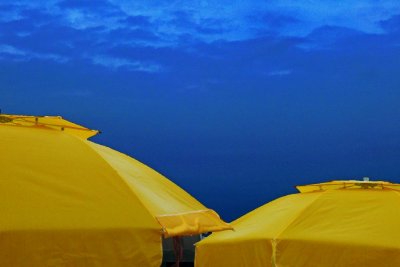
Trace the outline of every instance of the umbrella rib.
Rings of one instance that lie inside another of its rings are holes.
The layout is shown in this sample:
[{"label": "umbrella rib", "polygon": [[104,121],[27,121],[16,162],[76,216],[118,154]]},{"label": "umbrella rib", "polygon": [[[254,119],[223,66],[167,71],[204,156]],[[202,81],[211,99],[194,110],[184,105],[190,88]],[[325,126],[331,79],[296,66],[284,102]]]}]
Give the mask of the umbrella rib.
[{"label": "umbrella rib", "polygon": [[144,208],[150,215],[150,216],[154,218],[155,222],[159,225],[160,225],[160,230],[163,231],[162,227],[157,220],[150,210],[148,206],[144,203],[135,191],[129,184],[122,176],[119,171],[114,168],[103,156],[103,155],[94,149],[93,145],[96,146],[102,146],[102,145],[94,143],[88,140],[82,140],[79,138],[74,136],[74,137],[79,139],[83,142],[85,143],[86,147],[87,147],[108,166],[116,174],[119,179],[132,194],[133,195],[134,195],[137,200]]},{"label": "umbrella rib", "polygon": [[319,195],[309,203],[306,207],[302,208],[284,228],[271,240],[272,244],[272,257],[271,262],[272,260],[272,266],[275,267],[277,266],[276,257],[277,251],[278,253],[278,247],[277,249],[278,243],[279,245],[278,239],[296,220],[302,213],[308,209],[309,209],[312,204],[320,198],[325,191],[321,191],[323,192],[319,192],[318,191]]},{"label": "umbrella rib", "polygon": [[316,199],[314,199],[298,212],[293,218],[273,239],[273,240],[277,240],[294,222],[297,218],[312,206],[326,191],[321,191],[323,192],[314,192],[319,195],[314,198]]}]

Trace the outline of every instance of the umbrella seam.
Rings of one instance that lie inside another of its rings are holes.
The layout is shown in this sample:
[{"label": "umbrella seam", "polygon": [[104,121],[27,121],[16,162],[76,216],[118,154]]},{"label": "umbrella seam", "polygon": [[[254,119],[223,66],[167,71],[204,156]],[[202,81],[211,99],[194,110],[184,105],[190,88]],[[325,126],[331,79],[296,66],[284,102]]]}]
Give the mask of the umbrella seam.
[{"label": "umbrella seam", "polygon": [[[111,168],[112,172],[114,172],[118,177],[122,184],[124,184],[124,186],[128,188],[129,192],[132,192],[135,197],[139,202],[145,209],[148,214],[159,224],[155,217],[153,215],[149,210],[147,207],[137,195],[130,187],[125,180],[121,178],[119,172],[109,163],[107,161],[103,156],[94,149],[91,145],[92,142],[88,140],[77,137],[79,136],[69,135],[80,140],[98,157],[110,168]],[[160,227],[160,230],[163,231],[162,227]]]},{"label": "umbrella seam", "polygon": [[280,232],[275,237],[271,239],[272,245],[272,255],[271,260],[272,266],[276,267],[277,265],[276,266],[277,247],[279,242],[278,241],[279,237],[294,223],[297,218],[312,206],[312,204],[320,198],[326,191],[321,191],[323,192],[318,192],[319,194],[318,196],[296,214],[293,218]]}]

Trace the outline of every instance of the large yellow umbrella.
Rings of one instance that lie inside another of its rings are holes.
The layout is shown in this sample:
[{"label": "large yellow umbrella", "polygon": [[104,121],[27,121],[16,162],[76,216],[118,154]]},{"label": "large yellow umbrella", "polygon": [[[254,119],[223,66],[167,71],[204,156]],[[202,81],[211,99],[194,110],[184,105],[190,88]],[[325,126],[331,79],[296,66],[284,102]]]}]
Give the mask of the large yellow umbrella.
[{"label": "large yellow umbrella", "polygon": [[132,158],[109,148],[86,140],[98,132],[67,121],[59,117],[45,117],[6,115],[0,115],[0,266],[14,267],[26,267],[69,266],[74,267],[107,266],[160,266],[162,257],[161,237],[197,234],[204,232],[224,230],[230,228],[213,210],[208,209],[179,187],[152,169]]},{"label": "large yellow umbrella", "polygon": [[311,267],[315,266],[334,267],[351,267],[358,266],[367,267],[371,266],[388,267],[400,266],[400,185],[386,182],[352,181],[334,181],[330,182],[305,186],[298,186],[300,193],[285,196],[277,199],[245,215],[232,223],[235,231],[227,231],[213,234],[196,245],[196,267],[232,267],[237,266],[268,267]]}]

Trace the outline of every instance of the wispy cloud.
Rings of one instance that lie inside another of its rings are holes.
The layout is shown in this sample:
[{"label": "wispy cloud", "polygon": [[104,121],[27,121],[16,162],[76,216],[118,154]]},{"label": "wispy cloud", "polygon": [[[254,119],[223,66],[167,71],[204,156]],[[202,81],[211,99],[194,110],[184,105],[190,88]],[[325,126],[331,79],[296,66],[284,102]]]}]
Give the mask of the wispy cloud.
[{"label": "wispy cloud", "polygon": [[[11,0],[4,0],[4,4],[0,4],[0,10],[3,20],[0,19],[0,44],[4,43],[0,50],[1,57],[19,61],[38,60],[49,60],[60,63],[91,58],[88,62],[113,69],[122,69],[154,73],[164,70],[166,64],[156,58],[165,56],[170,62],[168,49],[190,54],[194,57],[203,55],[218,57],[218,53],[212,50],[203,51],[202,46],[218,48],[229,42],[235,47],[239,47],[241,42],[263,39],[269,45],[274,46],[273,42],[280,44],[287,49],[291,48],[304,50],[329,49],[335,48],[338,40],[348,40],[359,34],[384,35],[398,31],[396,14],[400,14],[400,6],[396,0],[385,0],[379,1],[367,0],[360,4],[338,3],[333,0],[325,0],[317,5],[311,0],[302,1],[272,0],[261,4],[250,1],[243,1],[232,3],[226,0],[200,2],[154,1],[102,0],[84,1],[72,0],[68,1],[50,0],[43,3],[36,1],[20,0],[13,4]],[[145,50],[150,47],[154,49],[152,55],[146,55],[150,60],[139,53],[129,51],[137,48]],[[127,48],[127,52],[116,55],[109,52],[121,47]],[[291,74],[271,71],[270,76],[279,76]],[[299,44],[292,44],[295,38]]]},{"label": "wispy cloud", "polygon": [[0,44],[0,54],[14,55],[21,56],[26,54],[25,52],[19,49],[9,45],[4,44]]},{"label": "wispy cloud", "polygon": [[266,75],[271,76],[284,76],[292,74],[292,70],[276,70],[268,72],[268,74]]},{"label": "wispy cloud", "polygon": [[0,58],[2,58],[6,57],[9,59],[16,61],[29,61],[35,59],[44,60],[48,60],[53,61],[59,63],[65,63],[69,61],[66,57],[60,55],[48,53],[38,53],[20,49],[10,45],[4,44],[0,44]]},{"label": "wispy cloud", "polygon": [[139,61],[129,60],[125,58],[118,58],[107,56],[101,55],[97,55],[91,59],[94,64],[109,68],[116,70],[121,68],[126,69],[132,71],[138,71],[143,72],[154,73],[162,71],[162,69],[161,65],[155,63],[143,62]]},{"label": "wispy cloud", "polygon": [[87,90],[73,90],[69,91],[56,91],[52,92],[53,97],[54,96],[71,97],[80,97],[84,98],[85,97],[89,97],[93,95],[94,93],[93,91]]},{"label": "wispy cloud", "polygon": [[[155,1],[151,2],[143,1],[111,0],[115,5],[119,5],[121,9],[128,14],[149,16],[155,21],[159,21],[162,26],[162,30],[170,34],[186,34],[194,24],[201,25],[204,20],[217,20],[224,30],[212,36],[202,36],[198,33],[199,38],[205,41],[211,41],[219,39],[232,40],[241,40],[250,38],[267,29],[271,29],[283,36],[306,36],[315,29],[325,25],[345,27],[368,33],[382,33],[382,29],[378,22],[400,13],[400,6],[396,0],[383,0],[378,2],[374,0],[367,0],[359,3],[349,2],[338,3],[333,0],[327,0],[321,1],[317,4],[313,1],[274,0],[263,3],[255,3],[251,1],[241,1],[233,3],[227,0],[217,1],[182,2],[172,1],[165,2]],[[175,23],[176,14],[185,14],[186,28],[172,27],[171,23]],[[197,34],[194,30],[191,34]]]},{"label": "wispy cloud", "polygon": [[22,18],[22,17],[19,13],[18,7],[12,4],[6,4],[4,5],[0,5],[0,21],[3,22],[7,22],[15,20]]}]

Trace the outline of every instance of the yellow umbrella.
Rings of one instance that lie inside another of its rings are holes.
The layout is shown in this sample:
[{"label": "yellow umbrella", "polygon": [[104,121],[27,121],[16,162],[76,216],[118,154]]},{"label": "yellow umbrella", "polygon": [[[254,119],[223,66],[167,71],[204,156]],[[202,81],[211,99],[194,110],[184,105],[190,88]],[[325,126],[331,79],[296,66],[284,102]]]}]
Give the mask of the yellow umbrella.
[{"label": "yellow umbrella", "polygon": [[229,225],[223,222],[213,210],[208,209],[179,187],[160,174],[136,160],[109,148],[86,140],[98,132],[67,121],[59,117],[49,117],[7,115],[1,114],[0,122],[0,265],[24,267],[69,266],[79,267],[98,266],[160,266],[162,257],[161,237],[197,234],[204,232],[230,229]]},{"label": "yellow umbrella", "polygon": [[277,199],[245,215],[232,223],[235,231],[227,231],[213,234],[196,245],[196,267],[232,267],[237,266],[268,267],[311,267],[315,266],[334,267],[374,266],[387,267],[400,266],[400,185],[386,182],[352,181],[332,181],[332,182],[303,186],[298,186],[300,193],[285,196]]}]

